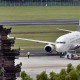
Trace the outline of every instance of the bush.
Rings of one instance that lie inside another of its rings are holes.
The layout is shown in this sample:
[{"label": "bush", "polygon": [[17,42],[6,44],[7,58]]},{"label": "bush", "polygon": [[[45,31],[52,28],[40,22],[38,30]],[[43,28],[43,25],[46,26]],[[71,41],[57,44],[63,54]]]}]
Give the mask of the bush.
[{"label": "bush", "polygon": [[74,68],[70,62],[67,66],[67,73],[68,73],[74,69]]},{"label": "bush", "polygon": [[79,80],[80,80],[80,63],[78,66],[77,64],[76,70],[78,74],[79,78]]},{"label": "bush", "polygon": [[[75,68],[73,67],[71,63],[67,65],[67,69],[61,69],[60,73],[58,73],[58,74],[54,72],[50,72],[49,77],[48,76],[46,73],[46,71],[41,72],[41,73],[36,76],[37,80],[80,80],[80,64],[76,66],[78,67]],[[24,72],[26,71],[22,71],[21,74],[21,76],[22,80],[32,80],[32,78],[29,78],[31,77]]]},{"label": "bush", "polygon": [[70,78],[70,80],[78,80],[78,72],[77,74],[76,70],[72,70],[69,74]]},{"label": "bush", "polygon": [[65,69],[61,69],[60,74],[61,75],[67,76],[65,75],[67,74]]},{"label": "bush", "polygon": [[25,80],[26,74],[24,70],[23,72],[22,70],[21,75],[22,80]]},{"label": "bush", "polygon": [[25,80],[32,80],[32,77],[31,79],[29,75],[28,74],[25,78]]},{"label": "bush", "polygon": [[67,74],[65,69],[61,69],[60,74],[60,80],[65,80],[65,77]]},{"label": "bush", "polygon": [[80,71],[80,63],[78,66],[77,64],[76,70],[79,71]]},{"label": "bush", "polygon": [[47,77],[46,71],[44,71],[42,72],[36,76],[37,80],[48,80],[48,75]]},{"label": "bush", "polygon": [[50,76],[49,80],[56,80],[57,76],[55,72],[50,72]]},{"label": "bush", "polygon": [[60,74],[56,74],[56,80],[60,80]]},{"label": "bush", "polygon": [[65,80],[71,80],[70,74],[69,76],[68,74],[65,78]]},{"label": "bush", "polygon": [[22,80],[32,80],[32,78],[29,78],[31,77],[24,72],[26,71],[22,71],[21,74],[21,76]]}]

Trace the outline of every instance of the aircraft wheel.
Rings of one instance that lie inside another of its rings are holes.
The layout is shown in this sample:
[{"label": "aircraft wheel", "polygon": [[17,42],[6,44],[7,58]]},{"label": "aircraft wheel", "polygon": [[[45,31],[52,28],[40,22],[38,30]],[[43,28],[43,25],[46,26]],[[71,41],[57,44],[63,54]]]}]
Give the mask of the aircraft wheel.
[{"label": "aircraft wheel", "polygon": [[71,59],[75,58],[74,57],[73,53],[72,55],[71,53]]},{"label": "aircraft wheel", "polygon": [[62,53],[60,53],[60,58],[62,58]]},{"label": "aircraft wheel", "polygon": [[67,55],[67,59],[69,59],[69,55]]}]

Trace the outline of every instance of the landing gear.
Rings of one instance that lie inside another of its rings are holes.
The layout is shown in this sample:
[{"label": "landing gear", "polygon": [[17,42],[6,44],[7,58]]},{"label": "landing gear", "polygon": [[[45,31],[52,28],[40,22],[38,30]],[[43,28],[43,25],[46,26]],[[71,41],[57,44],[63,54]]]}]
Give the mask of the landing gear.
[{"label": "landing gear", "polygon": [[69,59],[69,55],[67,55],[67,59]]},{"label": "landing gear", "polygon": [[60,54],[60,58],[62,58],[63,54],[62,52],[60,53],[58,54]]},{"label": "landing gear", "polygon": [[63,52],[58,53],[60,54],[60,58],[62,58],[65,54],[66,56],[66,52],[62,53]]}]

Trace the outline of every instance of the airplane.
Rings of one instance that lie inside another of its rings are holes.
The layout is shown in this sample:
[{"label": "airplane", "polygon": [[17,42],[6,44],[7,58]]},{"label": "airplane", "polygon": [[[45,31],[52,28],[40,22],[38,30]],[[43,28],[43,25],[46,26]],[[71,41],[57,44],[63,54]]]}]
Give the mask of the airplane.
[{"label": "airplane", "polygon": [[[72,49],[75,49],[80,47],[80,31],[79,33],[80,29],[80,19],[79,22],[79,26],[78,31],[74,31],[62,29],[56,28],[60,30],[69,32],[69,33],[62,35],[61,36],[57,38],[55,42],[44,41],[38,40],[29,39],[23,38],[17,38],[15,39],[22,40],[31,41],[41,43],[47,44],[44,48],[45,51],[49,53],[53,52],[54,50],[54,49],[59,53],[61,54],[66,52]],[[15,38],[13,37],[7,36],[10,38]]]}]

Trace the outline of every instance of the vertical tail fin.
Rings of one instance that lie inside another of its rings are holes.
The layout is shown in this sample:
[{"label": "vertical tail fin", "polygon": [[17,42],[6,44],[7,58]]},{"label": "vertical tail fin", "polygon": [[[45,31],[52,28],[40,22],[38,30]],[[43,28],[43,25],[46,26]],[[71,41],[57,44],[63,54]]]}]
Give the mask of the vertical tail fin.
[{"label": "vertical tail fin", "polygon": [[78,31],[80,31],[80,21],[79,19]]}]

